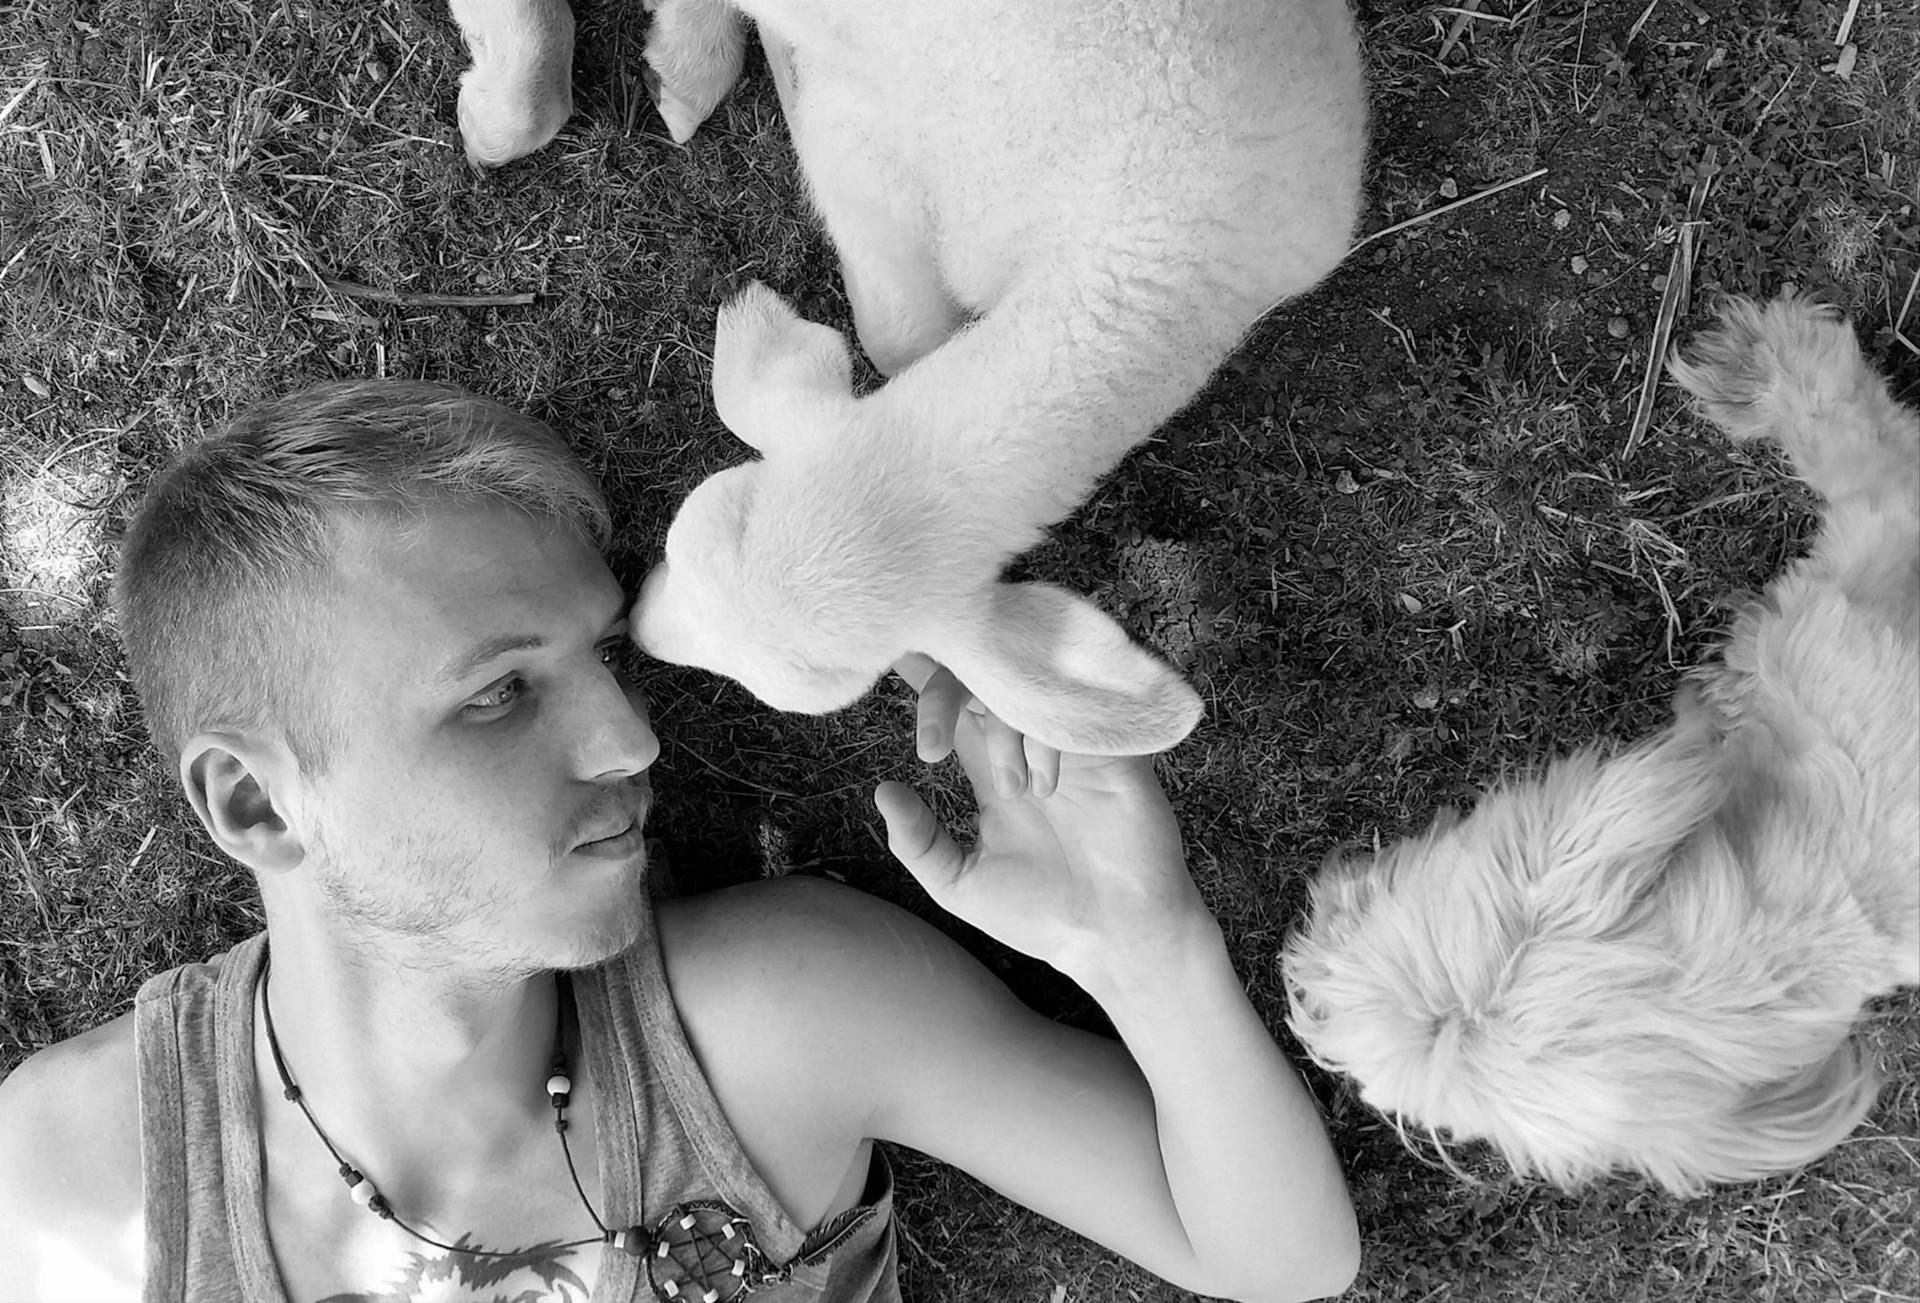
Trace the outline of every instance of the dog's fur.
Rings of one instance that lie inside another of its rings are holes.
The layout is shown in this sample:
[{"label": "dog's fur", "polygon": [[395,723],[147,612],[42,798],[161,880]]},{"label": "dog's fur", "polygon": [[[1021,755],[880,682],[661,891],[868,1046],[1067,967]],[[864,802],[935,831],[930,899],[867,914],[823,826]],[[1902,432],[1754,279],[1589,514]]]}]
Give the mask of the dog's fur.
[{"label": "dog's fur", "polygon": [[1676,1192],[1793,1169],[1835,1146],[1872,1107],[1878,1078],[1849,1035],[1866,999],[1920,979],[1920,423],[1864,362],[1850,329],[1830,311],[1790,297],[1763,309],[1740,300],[1674,375],[1735,440],[1776,439],[1825,504],[1817,538],[1737,621],[1720,660],[1683,688],[1669,729],[1622,751],[1593,750],[1555,762],[1540,778],[1492,792],[1471,814],[1378,854],[1328,863],[1313,886],[1311,921],[1285,947],[1292,1029],[1318,1062],[1356,1077],[1366,1102],[1421,1127],[1492,1142],[1514,1167],[1571,1188],[1618,1168],[1642,1173]]},{"label": "dog's fur", "polygon": [[1306,290],[1336,266],[1351,240],[1364,144],[1364,97],[1354,31],[1343,0],[936,0],[744,1],[737,12],[714,0],[665,0],[655,18],[659,41],[683,29],[722,51],[720,78],[694,79],[649,42],[664,111],[711,103],[737,63],[715,17],[744,12],[757,21],[814,203],[836,244],[862,347],[891,382],[864,398],[852,394],[846,341],[755,286],[721,310],[715,347],[714,394],[720,417],[763,456],[709,478],[684,501],[634,612],[635,637],[653,655],[730,674],[775,707],[821,713],[850,703],[907,650],[946,663],[1009,723],[1044,742],[1088,753],[1145,752],[1173,745],[1200,717],[1196,694],[1090,603],[1051,585],[999,583],[1001,568],[1079,504],[1113,465],[1189,399],[1267,307]]}]

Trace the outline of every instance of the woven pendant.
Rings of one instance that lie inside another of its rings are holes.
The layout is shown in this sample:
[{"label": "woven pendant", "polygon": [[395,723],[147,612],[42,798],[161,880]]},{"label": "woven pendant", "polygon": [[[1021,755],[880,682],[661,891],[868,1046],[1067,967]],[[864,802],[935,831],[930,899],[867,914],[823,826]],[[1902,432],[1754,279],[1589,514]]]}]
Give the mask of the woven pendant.
[{"label": "woven pendant", "polygon": [[726,1205],[713,1200],[678,1205],[653,1232],[651,1249],[642,1248],[656,1297],[674,1303],[731,1303],[746,1296],[767,1277],[766,1258],[755,1241],[750,1222]]}]

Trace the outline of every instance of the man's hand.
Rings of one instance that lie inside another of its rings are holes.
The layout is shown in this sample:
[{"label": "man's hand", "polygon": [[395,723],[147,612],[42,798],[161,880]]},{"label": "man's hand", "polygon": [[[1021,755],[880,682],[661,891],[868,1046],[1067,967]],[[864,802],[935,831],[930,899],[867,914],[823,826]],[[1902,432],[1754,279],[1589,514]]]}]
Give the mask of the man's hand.
[{"label": "man's hand", "polygon": [[985,709],[949,671],[913,654],[895,668],[919,694],[916,736],[919,756],[931,764],[956,751],[981,809],[975,845],[963,851],[911,787],[897,782],[882,783],[874,797],[887,826],[889,848],[943,909],[1017,950],[1050,963],[1093,991],[1125,976],[1151,973],[1161,953],[1217,931],[1187,873],[1177,821],[1146,757],[1093,757],[1060,753],[1023,736]]}]

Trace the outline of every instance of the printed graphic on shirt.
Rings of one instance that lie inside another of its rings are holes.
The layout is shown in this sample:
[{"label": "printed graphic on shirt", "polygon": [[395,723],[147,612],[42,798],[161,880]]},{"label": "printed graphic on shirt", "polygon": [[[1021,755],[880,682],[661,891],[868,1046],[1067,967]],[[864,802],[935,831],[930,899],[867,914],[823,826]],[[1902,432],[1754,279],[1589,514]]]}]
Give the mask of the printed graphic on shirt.
[{"label": "printed graphic on shirt", "polygon": [[[576,1252],[553,1240],[497,1256],[477,1257],[467,1253],[448,1253],[437,1256],[409,1252],[398,1279],[366,1291],[337,1293],[320,1303],[587,1303],[591,1285],[567,1264]],[[484,1248],[464,1235],[454,1242],[457,1247],[471,1249]]]}]

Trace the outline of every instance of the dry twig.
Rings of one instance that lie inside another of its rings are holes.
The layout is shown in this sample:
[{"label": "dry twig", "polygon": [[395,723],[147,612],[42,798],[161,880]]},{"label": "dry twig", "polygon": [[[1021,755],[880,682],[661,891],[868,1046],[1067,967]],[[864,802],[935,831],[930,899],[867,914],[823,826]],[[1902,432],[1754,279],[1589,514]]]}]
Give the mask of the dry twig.
[{"label": "dry twig", "polygon": [[1646,434],[1668,351],[1673,325],[1687,311],[1693,268],[1694,242],[1704,203],[1715,173],[1717,146],[1709,146],[1690,194],[1685,219],[1678,230],[1632,423],[1622,454],[1623,461],[1631,457]]},{"label": "dry twig", "polygon": [[1436,57],[1437,62],[1444,63],[1450,53],[1459,42],[1472,18],[1477,14],[1482,0],[1462,0],[1461,4],[1452,11],[1456,16],[1445,37]]},{"label": "dry twig", "polygon": [[1624,44],[1630,44],[1640,32],[1659,4],[1661,0],[1648,0],[1646,7],[1628,30]]},{"label": "dry twig", "polygon": [[1548,168],[1542,167],[1524,175],[1513,178],[1410,218],[1364,237],[1350,248],[1349,255],[1375,240],[1425,222],[1446,213],[1483,200],[1503,191],[1536,179],[1547,174]]},{"label": "dry twig", "polygon": [[1900,312],[1895,318],[1892,327],[1894,338],[1913,353],[1920,356],[1920,346],[1905,335],[1903,331],[1908,313],[1914,302],[1916,289],[1920,289],[1920,271],[1917,271],[1911,281]]},{"label": "dry twig", "polygon": [[41,79],[37,75],[33,77],[0,108],[0,126],[4,124],[12,115],[18,107],[38,85]]},{"label": "dry twig", "polygon": [[1850,0],[1833,42],[1836,48],[1844,48],[1848,43],[1849,37],[1857,15],[1860,0]]},{"label": "dry twig", "polygon": [[328,276],[316,277],[319,287],[350,297],[405,307],[462,308],[531,305],[535,300],[535,293],[477,294],[409,293],[379,288]]}]

